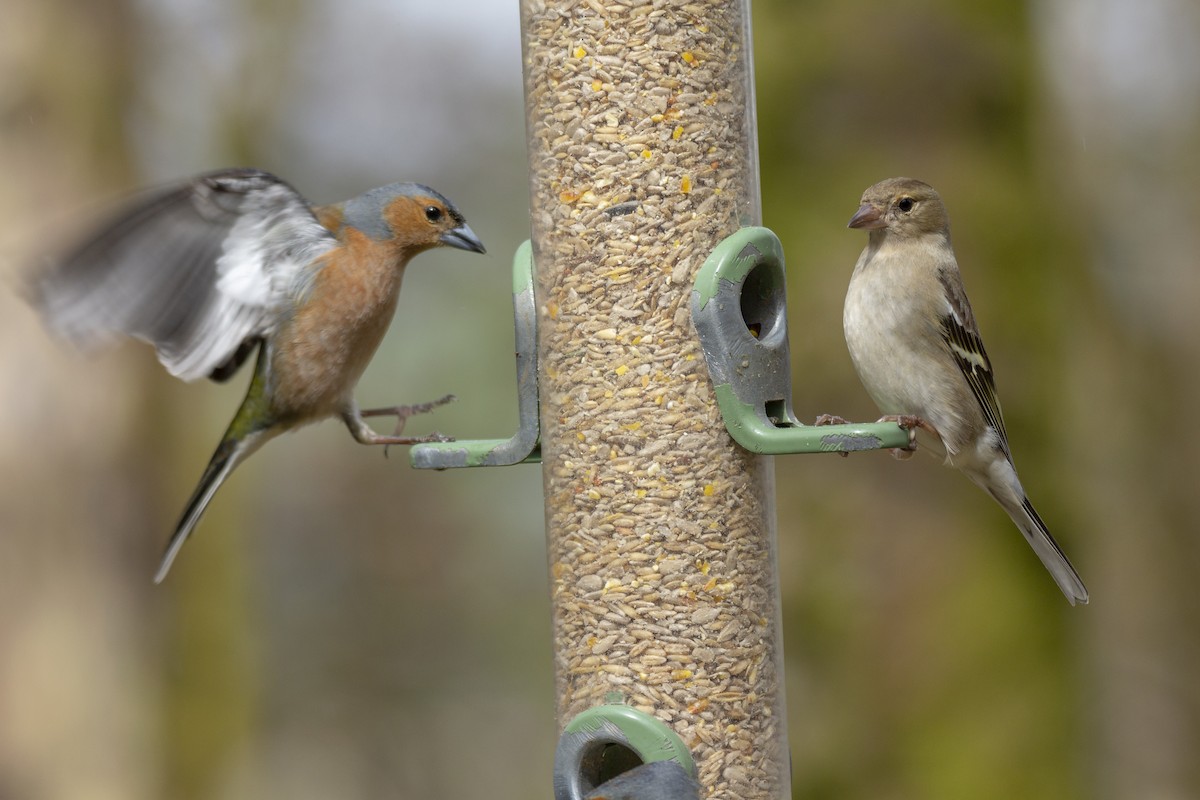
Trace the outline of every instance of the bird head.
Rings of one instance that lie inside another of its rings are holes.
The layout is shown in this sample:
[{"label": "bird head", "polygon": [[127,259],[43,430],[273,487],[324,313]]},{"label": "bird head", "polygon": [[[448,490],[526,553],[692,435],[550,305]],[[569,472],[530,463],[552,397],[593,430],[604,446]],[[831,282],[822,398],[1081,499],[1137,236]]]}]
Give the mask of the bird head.
[{"label": "bird head", "polygon": [[439,246],[447,246],[478,253],[486,252],[483,243],[467,224],[462,215],[448,199],[429,187],[413,183],[396,183],[371,190],[342,204],[336,219],[321,218],[337,235],[342,228],[354,228],[375,241],[394,243],[411,254]]},{"label": "bird head", "polygon": [[863,194],[860,207],[848,223],[848,227],[873,231],[881,231],[904,238],[916,237],[931,233],[948,233],[948,217],[943,203],[937,192],[929,185],[919,180],[908,178],[891,178],[869,187]]}]

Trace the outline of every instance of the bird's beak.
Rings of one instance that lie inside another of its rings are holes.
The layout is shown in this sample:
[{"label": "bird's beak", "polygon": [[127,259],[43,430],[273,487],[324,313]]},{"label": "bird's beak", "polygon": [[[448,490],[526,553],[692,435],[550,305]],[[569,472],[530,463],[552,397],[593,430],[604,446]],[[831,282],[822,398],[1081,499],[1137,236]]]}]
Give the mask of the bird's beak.
[{"label": "bird's beak", "polygon": [[849,228],[872,230],[884,228],[886,224],[883,219],[881,211],[875,206],[865,202],[853,216],[848,223]]},{"label": "bird's beak", "polygon": [[486,252],[485,248],[482,242],[465,222],[457,227],[443,233],[439,238],[442,244],[452,247],[482,254]]}]

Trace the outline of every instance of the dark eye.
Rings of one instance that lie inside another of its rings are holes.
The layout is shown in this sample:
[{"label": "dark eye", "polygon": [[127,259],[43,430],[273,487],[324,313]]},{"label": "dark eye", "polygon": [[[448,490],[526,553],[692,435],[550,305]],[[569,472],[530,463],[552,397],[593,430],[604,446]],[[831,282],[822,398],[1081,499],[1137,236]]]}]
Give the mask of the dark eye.
[{"label": "dark eye", "polygon": [[434,205],[425,206],[424,213],[427,220],[432,223],[438,223],[442,218],[444,213],[442,209]]},{"label": "dark eye", "polygon": [[896,204],[898,209],[904,213],[910,213],[916,203],[911,197],[903,197]]}]

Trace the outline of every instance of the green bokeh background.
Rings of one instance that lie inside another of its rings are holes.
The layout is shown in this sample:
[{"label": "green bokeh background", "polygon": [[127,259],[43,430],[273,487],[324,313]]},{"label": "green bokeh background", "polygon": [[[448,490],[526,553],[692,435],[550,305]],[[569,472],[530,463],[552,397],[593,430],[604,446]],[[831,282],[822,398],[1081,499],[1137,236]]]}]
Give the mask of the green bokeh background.
[{"label": "green bokeh background", "polygon": [[[760,1],[753,6],[764,223],[778,232],[787,253],[795,406],[805,419],[826,411],[865,420],[876,413],[855,379],[840,335],[841,299],[863,236],[844,227],[864,187],[902,173],[934,183],[948,203],[963,273],[993,359],[1012,443],[1027,489],[1093,592],[1090,607],[1071,609],[999,508],[928,452],[902,464],[883,454],[776,458],[790,737],[796,798],[1192,798],[1200,796],[1200,605],[1193,587],[1200,560],[1200,483],[1194,461],[1200,344],[1200,169],[1200,10],[1185,0],[859,3]],[[149,580],[174,519],[245,387],[175,382],[139,344],[83,356],[52,340],[13,291],[0,300],[0,798],[547,797],[555,731],[539,468],[427,473],[409,470],[405,453],[359,447],[333,422],[274,441],[224,487],[163,588]],[[467,437],[506,436],[516,424],[508,260],[528,229],[517,3],[497,0],[371,1],[5,0],[0,27],[0,268],[10,284],[131,188],[219,166],[253,164],[282,174],[318,203],[397,179],[425,181],[456,200],[490,253],[430,252],[410,268],[397,321],[358,391],[363,405],[421,401],[454,391],[459,402],[411,425]]]}]

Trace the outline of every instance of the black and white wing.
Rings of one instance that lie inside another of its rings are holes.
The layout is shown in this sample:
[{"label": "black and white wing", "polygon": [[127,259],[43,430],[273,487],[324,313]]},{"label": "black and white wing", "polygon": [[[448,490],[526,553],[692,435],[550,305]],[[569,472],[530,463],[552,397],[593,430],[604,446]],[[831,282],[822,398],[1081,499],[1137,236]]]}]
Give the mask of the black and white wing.
[{"label": "black and white wing", "polygon": [[978,330],[974,316],[956,267],[943,267],[938,273],[948,304],[947,312],[941,319],[943,336],[972,393],[978,402],[988,425],[996,431],[1001,449],[1012,459],[996,390],[993,371]]},{"label": "black and white wing", "polygon": [[52,330],[83,346],[102,344],[123,334],[151,342],[165,368],[185,381],[207,376],[223,379],[233,372],[260,338],[267,335],[290,312],[307,282],[314,260],[337,245],[335,239],[316,219],[307,202],[289,185],[269,173],[248,169],[231,169],[201,175],[186,182],[145,193],[72,252],[33,279],[32,297]]}]

